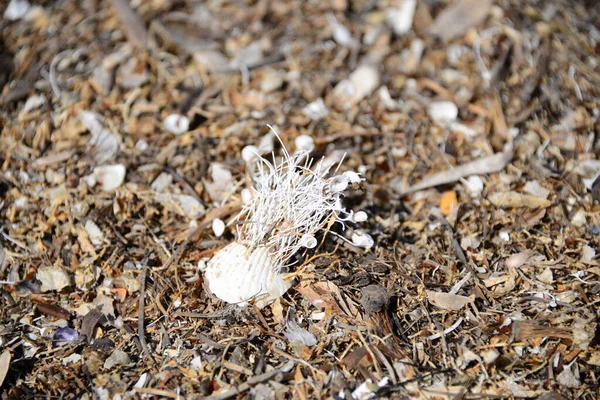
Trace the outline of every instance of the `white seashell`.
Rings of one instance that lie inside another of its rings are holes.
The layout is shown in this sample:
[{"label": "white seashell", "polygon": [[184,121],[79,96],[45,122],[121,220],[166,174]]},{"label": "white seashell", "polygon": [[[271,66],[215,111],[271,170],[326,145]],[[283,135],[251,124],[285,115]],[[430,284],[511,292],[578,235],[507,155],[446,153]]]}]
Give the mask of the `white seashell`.
[{"label": "white seashell", "polygon": [[365,179],[360,176],[360,173],[357,173],[353,171],[347,171],[342,174],[353,184],[355,183],[359,183]]},{"label": "white seashell", "polygon": [[169,114],[163,121],[163,125],[165,129],[172,133],[176,135],[180,135],[188,131],[190,121],[186,116],[178,114]]},{"label": "white seashell", "polygon": [[352,240],[353,244],[359,247],[366,248],[366,249],[370,248],[374,245],[374,241],[372,237],[368,234],[359,230],[355,230],[352,235]]},{"label": "white seashell", "polygon": [[367,220],[368,218],[368,216],[366,212],[362,211],[359,211],[355,213],[353,217],[354,222],[363,222]]},{"label": "white seashell", "polygon": [[317,243],[317,242],[316,238],[312,235],[308,234],[306,234],[301,237],[299,244],[304,247],[312,249],[312,248],[316,247]]},{"label": "white seashell", "polygon": [[84,177],[83,180],[91,187],[100,186],[102,190],[107,192],[112,191],[120,187],[124,180],[126,169],[124,165],[118,164],[116,165],[109,165],[96,167],[91,175]]},{"label": "white seashell", "polygon": [[212,228],[214,233],[216,237],[221,237],[224,232],[225,228],[225,224],[224,223],[221,219],[217,218],[215,218],[212,223]]},{"label": "white seashell", "polygon": [[304,151],[311,152],[314,150],[315,146],[315,142],[313,138],[307,135],[300,135],[295,139],[295,143],[296,151]]},{"label": "white seashell", "polygon": [[258,156],[259,156],[259,150],[256,146],[250,145],[244,147],[241,152],[242,159],[247,163],[251,162],[253,160]]},{"label": "white seashell", "polygon": [[329,189],[332,193],[336,193],[344,191],[348,186],[349,182],[349,180],[346,176],[342,175],[340,176],[336,176],[332,178],[329,184]]},{"label": "white seashell", "polygon": [[428,106],[427,111],[431,119],[436,122],[451,122],[457,119],[458,115],[458,109],[456,105],[452,102],[448,101],[440,101],[438,102],[433,102]]},{"label": "white seashell", "polygon": [[283,280],[284,275],[279,272],[279,267],[269,253],[267,247],[258,247],[252,251],[248,246],[235,241],[217,252],[209,262],[204,274],[205,279],[211,292],[220,299],[226,302],[245,306],[249,300],[255,299],[257,307],[262,308],[285,293],[291,285],[291,280]]}]

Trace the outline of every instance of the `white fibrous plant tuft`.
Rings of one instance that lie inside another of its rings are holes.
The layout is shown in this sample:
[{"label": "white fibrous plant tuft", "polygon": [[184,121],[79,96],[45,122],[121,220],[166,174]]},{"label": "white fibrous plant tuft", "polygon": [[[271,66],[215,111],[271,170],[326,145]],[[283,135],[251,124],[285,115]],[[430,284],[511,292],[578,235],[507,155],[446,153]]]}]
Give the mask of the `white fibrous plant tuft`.
[{"label": "white fibrous plant tuft", "polygon": [[[321,161],[312,169],[312,160],[307,150],[300,150],[290,155],[284,147],[282,160],[271,163],[256,152],[250,158],[246,150],[245,156],[253,186],[242,193],[244,205],[238,217],[237,240],[216,253],[208,263],[204,273],[210,289],[218,297],[226,302],[244,305],[251,299],[256,299],[256,303],[260,308],[285,293],[292,282],[284,278],[283,269],[291,265],[290,260],[299,250],[317,247],[316,233],[337,222],[345,226],[346,222],[364,221],[367,215],[363,212],[356,213],[357,218],[342,206],[341,199],[344,190],[351,184],[357,184],[364,179],[354,172],[348,172],[341,175],[331,174]],[[360,242],[370,247],[373,243],[372,239]],[[360,231],[360,235],[369,235]]]}]

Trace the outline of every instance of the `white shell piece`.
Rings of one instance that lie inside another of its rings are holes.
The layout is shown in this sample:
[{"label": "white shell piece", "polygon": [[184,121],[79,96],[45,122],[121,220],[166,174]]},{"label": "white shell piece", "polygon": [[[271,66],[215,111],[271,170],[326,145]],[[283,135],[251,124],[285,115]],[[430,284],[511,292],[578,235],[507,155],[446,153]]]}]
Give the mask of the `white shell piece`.
[{"label": "white shell piece", "polygon": [[247,163],[251,161],[256,158],[259,154],[259,150],[256,146],[250,145],[244,147],[241,152],[242,159]]},{"label": "white shell piece", "polygon": [[380,79],[380,74],[377,68],[371,65],[361,65],[345,79],[339,82],[332,91],[332,96],[338,109],[348,109],[359,102],[364,98],[368,96],[379,87]]},{"label": "white shell piece", "polygon": [[311,152],[313,151],[315,147],[315,143],[314,139],[310,136],[306,135],[300,135],[295,139],[295,143],[296,151],[304,151]]},{"label": "white shell piece", "polygon": [[212,228],[214,233],[216,237],[221,237],[224,232],[225,228],[225,224],[224,223],[221,219],[217,218],[215,218],[212,223]]},{"label": "white shell piece", "polygon": [[110,192],[120,187],[124,180],[126,172],[125,166],[120,164],[115,165],[107,165],[94,168],[94,170],[92,174],[83,178],[90,187],[100,186],[103,191]]},{"label": "white shell piece", "polygon": [[182,134],[188,131],[190,121],[186,116],[178,114],[169,114],[163,121],[163,126],[170,132],[176,135]]},{"label": "white shell piece", "polygon": [[204,274],[205,279],[211,292],[220,299],[226,302],[245,306],[250,299],[255,299],[257,307],[262,308],[285,293],[291,285],[291,280],[283,280],[284,275],[278,272],[279,267],[271,257],[266,247],[258,247],[252,251],[248,246],[235,241],[217,252],[209,262]]},{"label": "white shell piece", "polygon": [[332,193],[336,193],[344,191],[348,186],[349,182],[349,180],[346,176],[340,175],[342,176],[336,176],[332,178],[329,184],[329,189]]},{"label": "white shell piece", "polygon": [[355,213],[353,217],[354,222],[363,222],[367,220],[368,218],[368,216],[366,212],[362,211],[359,211]]},{"label": "white shell piece", "polygon": [[352,235],[352,241],[354,245],[367,249],[372,247],[374,245],[374,241],[372,237],[368,234],[359,230],[355,230]]},{"label": "white shell piece", "polygon": [[437,102],[433,102],[428,106],[427,111],[431,119],[436,122],[451,122],[456,120],[458,116],[458,108],[453,102],[449,101],[441,101]]},{"label": "white shell piece", "polygon": [[312,249],[312,248],[316,247],[317,243],[317,242],[316,238],[312,235],[308,234],[304,234],[300,240],[299,244],[304,247]]},{"label": "white shell piece", "polygon": [[91,220],[87,220],[84,227],[87,234],[89,238],[93,245],[98,246],[102,245],[104,240],[104,235],[103,233],[96,223]]},{"label": "white shell piece", "polygon": [[353,184],[355,183],[359,183],[364,180],[366,179],[364,178],[362,178],[359,173],[352,171],[347,171],[342,174]]},{"label": "white shell piece", "polygon": [[413,18],[415,13],[417,1],[415,0],[405,0],[400,2],[396,1],[395,7],[388,8],[386,12],[386,17],[388,24],[393,28],[395,35],[402,35],[410,31],[413,23]]}]

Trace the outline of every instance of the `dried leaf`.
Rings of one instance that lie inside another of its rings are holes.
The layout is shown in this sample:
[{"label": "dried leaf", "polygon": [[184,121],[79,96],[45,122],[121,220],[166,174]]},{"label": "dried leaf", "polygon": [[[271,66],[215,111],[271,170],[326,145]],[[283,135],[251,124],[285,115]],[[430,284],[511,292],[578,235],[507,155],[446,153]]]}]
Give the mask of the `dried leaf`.
[{"label": "dried leaf", "polygon": [[11,358],[11,354],[9,350],[7,348],[0,356],[0,387],[1,387],[3,383],[9,369]]},{"label": "dried leaf", "polygon": [[42,284],[41,288],[42,292],[53,291],[59,291],[68,286],[72,284],[70,275],[62,268],[57,266],[53,266],[49,267],[40,267],[36,273],[36,277]]},{"label": "dried leaf", "polygon": [[467,297],[465,296],[447,293],[430,291],[426,291],[428,298],[431,303],[437,307],[448,310],[458,310],[462,309],[465,305],[474,300],[474,297]]},{"label": "dried leaf", "polygon": [[544,208],[549,207],[552,203],[549,201],[535,196],[527,195],[515,192],[502,192],[500,193],[494,193],[488,196],[488,198],[494,206],[505,208],[512,208],[525,207],[534,209],[537,208]]},{"label": "dried leaf", "polygon": [[440,37],[444,41],[448,41],[467,32],[468,30],[484,21],[490,11],[493,4],[491,0],[457,0],[450,5],[437,16],[429,29],[429,34]]}]

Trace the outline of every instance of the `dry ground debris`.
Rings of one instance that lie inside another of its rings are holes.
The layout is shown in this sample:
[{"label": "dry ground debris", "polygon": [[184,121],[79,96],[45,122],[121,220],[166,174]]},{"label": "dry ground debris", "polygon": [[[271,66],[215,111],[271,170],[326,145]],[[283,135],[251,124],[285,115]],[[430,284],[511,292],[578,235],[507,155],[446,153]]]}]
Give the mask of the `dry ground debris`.
[{"label": "dry ground debris", "polygon": [[[147,0],[6,0],[0,6],[0,398],[128,399],[133,398],[198,399],[202,398],[475,399],[482,398],[595,399],[600,396],[599,258],[600,228],[600,8],[595,1],[491,0],[308,0]],[[343,206],[368,215],[361,228],[373,238],[375,245],[366,251],[348,242],[349,232],[334,224],[314,249],[296,255],[290,290],[265,308],[226,306],[208,292],[200,269],[214,253],[236,239],[236,219],[248,178],[242,150],[251,144],[267,156],[282,151],[267,125],[272,125],[288,149],[314,144],[313,158],[337,164],[343,156],[340,172],[359,171],[366,179],[361,188],[347,187]]]}]

